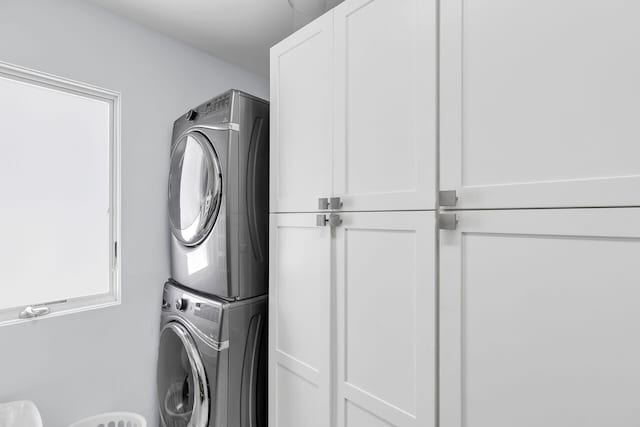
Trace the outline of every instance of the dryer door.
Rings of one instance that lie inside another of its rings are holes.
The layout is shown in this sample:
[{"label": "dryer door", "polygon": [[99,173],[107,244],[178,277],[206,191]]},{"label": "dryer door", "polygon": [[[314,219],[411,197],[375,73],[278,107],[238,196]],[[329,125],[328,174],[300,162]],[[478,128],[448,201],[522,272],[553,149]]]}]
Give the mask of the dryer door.
[{"label": "dryer door", "polygon": [[169,217],[172,233],[180,242],[187,246],[195,246],[204,240],[215,224],[220,208],[222,196],[222,174],[218,156],[209,140],[201,132],[193,131],[183,136],[174,147],[171,154],[168,195],[169,205]]},{"label": "dryer door", "polygon": [[193,339],[184,326],[177,322],[170,322],[161,331],[157,374],[158,400],[163,427],[207,427],[209,419],[210,396],[206,373],[204,366]]}]

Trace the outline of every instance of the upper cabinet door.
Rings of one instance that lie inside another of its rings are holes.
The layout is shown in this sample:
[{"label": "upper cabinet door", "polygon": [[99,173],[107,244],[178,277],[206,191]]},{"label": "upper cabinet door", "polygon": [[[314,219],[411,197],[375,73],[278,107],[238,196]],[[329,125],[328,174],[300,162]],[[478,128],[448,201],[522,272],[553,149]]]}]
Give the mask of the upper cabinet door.
[{"label": "upper cabinet door", "polygon": [[270,212],[305,212],[318,210],[318,198],[330,196],[332,191],[332,61],[333,34],[332,14],[328,12],[271,49],[271,89],[270,198]]},{"label": "upper cabinet door", "polygon": [[441,190],[458,190],[458,208],[572,207],[640,205],[640,127],[638,123],[640,91],[640,2],[624,0],[492,0],[449,0],[441,2],[441,128],[440,151]]},{"label": "upper cabinet door", "polygon": [[640,209],[590,209],[483,210],[458,212],[458,228],[440,232],[439,393],[441,427],[569,427],[623,427],[640,425],[639,389],[640,327],[638,264],[640,257]]},{"label": "upper cabinet door", "polygon": [[330,365],[331,339],[331,228],[316,226],[316,217],[312,214],[275,214],[270,216],[270,268],[269,323],[269,425],[280,427],[331,427],[331,369]]},{"label": "upper cabinet door", "polygon": [[435,212],[359,212],[340,214],[344,222],[335,229],[336,272],[337,378],[337,427],[430,427],[435,424],[436,354]]},{"label": "upper cabinet door", "polygon": [[334,9],[335,34],[334,193],[342,199],[344,210],[379,210],[434,209],[436,184],[436,63],[437,17],[435,0],[352,0],[343,3]]}]

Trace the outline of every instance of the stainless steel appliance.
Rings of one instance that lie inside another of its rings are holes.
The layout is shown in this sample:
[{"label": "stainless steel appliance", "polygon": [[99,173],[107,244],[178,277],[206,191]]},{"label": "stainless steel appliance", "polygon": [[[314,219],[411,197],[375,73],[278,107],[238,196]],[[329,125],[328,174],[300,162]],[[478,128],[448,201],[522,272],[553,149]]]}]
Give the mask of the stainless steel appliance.
[{"label": "stainless steel appliance", "polygon": [[171,278],[184,286],[230,300],[244,299],[267,293],[268,238],[269,150],[269,109],[268,102],[236,90],[231,90],[200,105],[176,120],[173,132],[169,181],[169,216],[171,231]]},{"label": "stainless steel appliance", "polygon": [[166,427],[266,427],[267,419],[266,415],[267,297],[263,296],[232,302],[190,291],[172,282],[166,282],[163,295],[161,329],[157,377],[157,393],[162,425]]}]

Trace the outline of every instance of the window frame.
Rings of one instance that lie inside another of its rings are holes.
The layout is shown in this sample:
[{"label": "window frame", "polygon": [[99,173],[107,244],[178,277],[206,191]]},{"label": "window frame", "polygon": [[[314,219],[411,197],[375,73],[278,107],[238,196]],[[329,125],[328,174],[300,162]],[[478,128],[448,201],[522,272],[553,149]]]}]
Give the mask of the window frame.
[{"label": "window frame", "polygon": [[[110,267],[109,290],[105,293],[79,297],[72,297],[67,300],[39,303],[28,306],[17,306],[0,310],[0,326],[21,323],[117,305],[121,302],[121,239],[121,93],[111,90],[0,61],[0,77],[53,90],[107,103],[109,110],[109,191],[110,196],[109,217],[110,230],[109,237],[111,248],[109,258]],[[19,315],[28,307],[47,307],[49,311],[45,314],[24,318]]]}]

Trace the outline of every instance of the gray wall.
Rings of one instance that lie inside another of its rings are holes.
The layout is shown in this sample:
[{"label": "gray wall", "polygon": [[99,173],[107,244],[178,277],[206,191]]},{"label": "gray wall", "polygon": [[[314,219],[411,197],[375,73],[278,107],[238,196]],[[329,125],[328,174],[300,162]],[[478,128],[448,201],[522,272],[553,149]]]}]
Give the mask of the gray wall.
[{"label": "gray wall", "polygon": [[168,247],[166,213],[166,186],[171,128],[173,120],[192,106],[231,87],[242,89],[262,97],[268,97],[268,81],[81,1],[71,0],[1,0],[0,5],[0,60],[112,89],[122,92],[122,305],[23,324],[0,327],[0,401],[27,399],[34,400],[41,410],[46,427],[64,426],[79,418],[104,411],[129,410],[143,413],[153,425],[157,425],[155,401],[155,369],[162,284],[168,275]]}]

